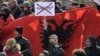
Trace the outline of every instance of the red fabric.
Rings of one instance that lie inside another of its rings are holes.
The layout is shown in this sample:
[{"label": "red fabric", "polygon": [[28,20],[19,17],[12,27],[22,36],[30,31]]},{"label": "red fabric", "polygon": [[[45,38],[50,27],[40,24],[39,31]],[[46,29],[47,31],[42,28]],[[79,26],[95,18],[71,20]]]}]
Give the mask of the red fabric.
[{"label": "red fabric", "polygon": [[14,22],[14,17],[13,19],[12,15],[9,15],[9,16],[6,22],[4,22],[4,26],[2,26],[2,30],[0,30],[0,34],[3,38],[3,40],[2,45],[5,46],[5,44],[6,40],[10,38],[15,36],[13,30],[12,29],[8,27],[8,23],[9,25],[13,20]]},{"label": "red fabric", "polygon": [[94,9],[90,8],[87,8],[87,12],[86,10],[85,14],[83,14],[82,18],[81,16],[81,20],[78,25],[78,26],[75,30],[71,37],[70,42],[67,44],[69,44],[69,48],[65,50],[66,56],[72,56],[72,51],[76,48],[83,48],[84,46],[84,42],[86,38],[86,36],[93,35],[98,36],[100,33],[100,16],[95,15],[99,13]]},{"label": "red fabric", "polygon": [[[4,44],[9,37],[11,38],[11,36],[9,34],[12,34],[15,27],[18,26],[22,26],[24,31],[23,35],[29,39],[30,40],[30,44],[32,45],[30,45],[33,53],[33,56],[37,56],[40,54],[38,53],[42,51],[39,51],[43,49],[40,47],[42,47],[40,35],[39,33],[39,29],[37,26],[39,25],[36,25],[36,27],[34,26],[36,28],[33,29],[31,25],[29,24],[34,24],[32,25],[36,24],[36,21],[38,24],[38,20],[39,21],[37,17],[34,17],[33,13],[32,15],[26,16],[18,19],[12,22],[8,25],[7,24],[7,29],[9,29],[9,31],[10,31],[7,37],[7,39],[6,37],[4,41],[3,42]],[[38,30],[33,30],[36,29],[38,29]]]},{"label": "red fabric", "polygon": [[6,53],[7,56],[22,56],[20,52],[15,52],[17,53]]},{"label": "red fabric", "polygon": [[[70,42],[68,42],[68,48],[64,50],[65,52],[65,56],[72,56],[72,51],[76,48],[82,48],[84,45],[84,41],[86,37],[86,36],[91,35],[99,36],[100,34],[100,15],[95,9],[89,8],[83,8],[79,9],[75,9],[77,10],[70,11],[63,13],[57,14],[54,16],[50,17],[46,17],[48,21],[50,19],[51,19],[55,20],[58,25],[60,26],[64,19],[65,20],[69,19],[74,21],[71,23],[77,22],[76,26],[77,26],[72,35],[71,34]],[[13,29],[17,26],[23,26],[24,30],[24,31],[23,35],[29,39],[30,41],[32,51],[33,55],[34,56],[39,56],[39,52],[40,53],[42,49],[42,45],[43,45],[41,42],[41,34],[38,32],[42,31],[40,29],[40,24],[42,23],[38,22],[41,20],[39,19],[43,20],[43,17],[36,17],[33,15],[28,15],[30,16],[26,16],[18,19],[14,21],[7,25],[7,29],[10,30],[9,34],[7,35],[11,37],[10,34],[11,33],[12,35]],[[54,26],[52,24],[52,29],[55,30]],[[5,42],[7,39],[6,37]]]},{"label": "red fabric", "polygon": [[0,20],[0,31],[5,24],[3,20]]}]

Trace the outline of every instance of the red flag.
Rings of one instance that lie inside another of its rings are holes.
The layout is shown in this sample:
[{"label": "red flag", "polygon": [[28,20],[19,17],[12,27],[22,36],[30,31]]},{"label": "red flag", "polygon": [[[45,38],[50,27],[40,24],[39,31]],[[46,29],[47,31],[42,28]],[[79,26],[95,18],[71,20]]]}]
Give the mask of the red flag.
[{"label": "red flag", "polygon": [[5,23],[4,21],[4,26],[3,26],[1,31],[0,29],[0,33],[3,38],[3,40],[2,44],[4,47],[6,40],[12,37],[14,37],[14,32],[11,32],[13,31],[8,28],[10,27],[7,27],[9,23],[10,24],[13,20],[14,22],[14,19],[12,15],[10,14],[6,21]]},{"label": "red flag", "polygon": [[[69,39],[69,42],[65,43],[68,44],[68,48],[64,50],[65,52],[65,56],[72,56],[72,51],[76,48],[82,48],[84,45],[84,41],[86,37],[86,36],[91,35],[99,36],[100,32],[100,14],[98,14],[96,10],[91,8],[80,8],[82,9],[78,9],[62,13],[58,14],[57,14],[54,16],[50,17],[46,17],[48,22],[51,27],[50,27],[52,32],[50,32],[50,33],[54,32],[52,33],[56,33],[60,36],[61,35],[62,36],[64,34],[65,34],[64,36],[65,38],[67,34],[69,35],[66,37],[71,37],[67,39]],[[41,40],[42,35],[40,34],[41,30],[41,22],[39,22],[43,20],[43,17],[36,17],[32,14],[27,16],[26,16],[18,19],[11,22],[7,27],[8,30],[12,30],[13,33],[14,28],[17,26],[21,26],[25,29],[24,30],[23,36],[27,37],[29,40],[31,45],[32,53],[33,51],[33,56],[39,56],[39,52],[40,53],[42,49],[42,45]],[[72,26],[73,28],[71,30],[72,30],[74,31],[68,33],[71,33],[69,34],[67,33],[69,32],[63,32],[63,31],[67,31],[70,30],[70,29],[69,30],[68,26]],[[64,40],[63,38],[64,37],[60,37],[60,41],[61,39]],[[61,33],[60,34],[60,35],[58,33],[57,32]],[[67,28],[68,30],[66,30]],[[9,33],[8,35],[10,35]]]},{"label": "red flag", "polygon": [[[65,50],[66,56],[72,56],[72,51],[76,48],[83,48],[84,47],[84,43],[86,36],[93,35],[98,36],[100,33],[100,24],[99,26],[100,22],[100,16],[95,15],[97,14],[97,11],[96,10],[92,8],[88,8],[86,12],[85,12],[81,18],[81,20],[78,24],[77,28],[75,30],[72,35],[69,43],[68,42],[69,46],[68,49]],[[98,15],[99,15],[99,14],[98,13]]]},{"label": "red flag", "polygon": [[[3,42],[4,44],[8,38],[12,38],[10,35],[11,34],[14,32],[14,28],[18,26],[22,26],[23,28],[23,32],[24,30],[23,36],[24,36],[29,39],[31,48],[33,53],[33,56],[38,56],[42,48],[41,38],[39,37],[41,37],[39,31],[38,26],[39,22],[37,21],[39,21],[38,17],[36,17],[32,14],[27,16],[26,16],[13,21],[8,25],[7,24],[7,29],[11,32],[8,32],[8,34],[5,38]],[[9,37],[9,36],[10,36],[11,37]]]}]

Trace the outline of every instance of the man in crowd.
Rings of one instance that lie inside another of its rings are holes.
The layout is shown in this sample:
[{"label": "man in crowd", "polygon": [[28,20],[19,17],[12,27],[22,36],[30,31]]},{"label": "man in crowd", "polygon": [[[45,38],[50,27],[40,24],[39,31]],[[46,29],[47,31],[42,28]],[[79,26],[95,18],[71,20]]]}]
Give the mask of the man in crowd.
[{"label": "man in crowd", "polygon": [[100,56],[100,47],[97,46],[96,37],[94,36],[89,36],[86,38],[85,45],[86,45],[84,49],[87,55],[88,56]]},{"label": "man in crowd", "polygon": [[31,6],[29,2],[24,2],[26,3],[23,3],[21,7],[22,11],[22,14],[21,12],[20,17],[22,17],[33,13],[31,9]]},{"label": "man in crowd", "polygon": [[21,12],[18,5],[17,0],[9,0],[10,10],[11,15],[12,14],[15,19],[19,18]]},{"label": "man in crowd", "polygon": [[15,39],[17,43],[21,46],[21,49],[22,53],[26,55],[27,56],[28,53],[28,56],[32,56],[32,54],[29,41],[28,39],[22,36],[23,30],[23,28],[21,27],[17,27],[15,30],[16,38]]},{"label": "man in crowd", "polygon": [[63,50],[62,49],[58,42],[58,36],[55,34],[51,34],[49,37],[48,33],[49,33],[47,29],[47,23],[45,19],[43,24],[44,28],[44,36],[43,34],[44,37],[43,38],[44,50],[47,50],[49,52],[49,56],[64,56]]}]

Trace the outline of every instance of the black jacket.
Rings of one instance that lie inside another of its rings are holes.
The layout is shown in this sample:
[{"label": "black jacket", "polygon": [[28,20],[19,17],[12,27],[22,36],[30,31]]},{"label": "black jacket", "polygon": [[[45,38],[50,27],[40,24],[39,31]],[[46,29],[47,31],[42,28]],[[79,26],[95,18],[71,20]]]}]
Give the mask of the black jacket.
[{"label": "black jacket", "polygon": [[30,56],[32,56],[32,52],[30,46],[29,40],[21,36],[22,37],[17,37],[15,38],[16,42],[20,45],[22,53],[23,51],[24,53],[26,49],[27,50],[29,51],[30,49],[30,54],[29,52]]},{"label": "black jacket", "polygon": [[15,19],[19,18],[19,17],[21,13],[21,12],[18,6],[14,6],[16,7],[13,7],[10,11],[13,16]]},{"label": "black jacket", "polygon": [[29,8],[27,11],[23,11],[20,15],[20,17],[22,17],[33,13]]},{"label": "black jacket", "polygon": [[61,48],[62,47],[54,47],[49,41],[48,31],[46,29],[44,32],[43,42],[45,51],[46,50],[49,51],[49,56],[64,56],[64,54]]},{"label": "black jacket", "polygon": [[100,47],[96,46],[96,39],[93,37],[91,37],[87,39],[91,40],[90,41],[92,45],[93,46],[89,47],[84,48],[84,49],[87,54],[87,56],[100,56]]}]

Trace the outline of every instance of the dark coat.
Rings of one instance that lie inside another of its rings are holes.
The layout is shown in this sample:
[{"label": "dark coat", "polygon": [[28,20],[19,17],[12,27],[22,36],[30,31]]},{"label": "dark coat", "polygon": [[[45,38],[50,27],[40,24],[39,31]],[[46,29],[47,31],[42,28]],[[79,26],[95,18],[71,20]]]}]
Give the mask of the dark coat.
[{"label": "dark coat", "polygon": [[13,16],[15,19],[19,18],[19,17],[21,13],[20,9],[18,9],[20,8],[16,6],[14,7],[10,10],[10,11]]},{"label": "dark coat", "polygon": [[20,15],[20,17],[26,16],[27,15],[32,14],[32,11],[30,9],[27,11],[23,11]]},{"label": "dark coat", "polygon": [[22,51],[23,56],[33,56],[30,54],[32,54],[30,50],[29,49],[25,49],[27,50]]},{"label": "dark coat", "polygon": [[43,42],[44,44],[44,49],[48,51],[49,51],[49,56],[64,56],[64,54],[61,48],[62,47],[55,47],[49,42],[49,38],[48,33],[45,29],[44,34]]},{"label": "dark coat", "polygon": [[21,46],[21,51],[24,51],[28,49],[29,51],[30,49],[30,54],[29,52],[30,56],[32,56],[32,52],[30,46],[29,40],[21,36],[22,37],[16,37],[15,39],[17,43]]},{"label": "dark coat", "polygon": [[92,45],[91,47],[85,47],[84,49],[87,55],[88,56],[100,56],[100,47],[96,46],[96,39],[93,37],[88,38],[90,41]]}]

